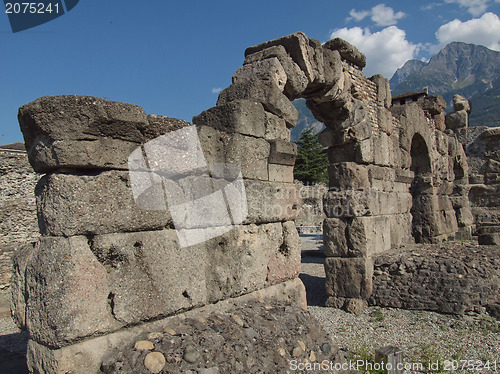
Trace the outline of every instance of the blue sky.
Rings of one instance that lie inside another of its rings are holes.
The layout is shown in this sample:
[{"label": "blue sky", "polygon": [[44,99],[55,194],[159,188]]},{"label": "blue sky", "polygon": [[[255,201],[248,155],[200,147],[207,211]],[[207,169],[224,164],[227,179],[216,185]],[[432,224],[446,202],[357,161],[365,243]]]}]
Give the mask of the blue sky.
[{"label": "blue sky", "polygon": [[450,41],[462,41],[484,45],[500,51],[500,0],[368,1],[309,0],[225,1],[182,1],[149,0],[140,2],[128,0],[81,0],[75,8],[63,16],[32,29],[12,34],[6,13],[0,16],[0,46],[4,52],[0,65],[0,145],[23,140],[17,121],[17,108],[41,96],[64,94],[90,95],[140,105],[150,114],[161,114],[190,121],[192,117],[215,104],[218,91],[230,85],[232,73],[242,65],[246,47],[298,31],[325,42],[333,36],[340,36],[357,45],[367,56],[366,76],[381,73],[389,78],[409,58],[428,59]]}]

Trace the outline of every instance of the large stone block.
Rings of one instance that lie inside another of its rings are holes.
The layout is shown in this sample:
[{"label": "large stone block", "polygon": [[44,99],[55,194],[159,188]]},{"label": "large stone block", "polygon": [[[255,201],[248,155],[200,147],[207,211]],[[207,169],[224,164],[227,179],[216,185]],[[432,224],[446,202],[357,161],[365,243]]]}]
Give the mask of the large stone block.
[{"label": "large stone block", "polygon": [[273,182],[277,182],[294,183],[293,166],[282,165],[276,164],[269,164],[269,181]]},{"label": "large stone block", "polygon": [[107,138],[92,140],[57,140],[53,141],[43,137],[37,137],[29,151],[29,158],[34,170],[39,173],[44,173],[60,169],[109,169],[128,170],[128,156],[138,147],[137,143],[117,139]]},{"label": "large stone block", "polygon": [[449,129],[456,129],[463,128],[468,126],[468,115],[466,111],[462,110],[463,111],[454,112],[447,114],[445,119],[446,123],[446,127]]},{"label": "large stone block", "polygon": [[290,137],[291,133],[290,129],[287,128],[285,120],[269,112],[265,112],[266,118],[266,125],[264,138],[269,141],[272,140],[281,140],[290,141]]},{"label": "large stone block", "polygon": [[267,59],[247,64],[240,68],[233,74],[232,83],[240,83],[257,78],[263,80],[268,80],[274,82],[277,87],[282,91],[284,90],[287,79],[286,72],[277,57]]},{"label": "large stone block", "polygon": [[245,52],[245,57],[273,46],[282,45],[293,60],[303,71],[310,82],[324,83],[324,75],[323,54],[320,41],[308,38],[302,31],[247,48]]},{"label": "large stone block", "polygon": [[268,265],[284,243],[282,223],[269,223],[271,224],[258,225],[252,224],[248,225],[236,226],[229,232],[219,237],[210,240],[199,245],[206,248],[207,255],[206,280],[208,301],[213,302],[251,292],[265,287],[268,273]]},{"label": "large stone block", "polygon": [[282,140],[275,140],[270,142],[270,146],[269,163],[274,164],[287,165],[292,166],[295,164],[295,160],[297,156],[297,145],[288,141]]},{"label": "large stone block", "polygon": [[262,104],[254,101],[242,100],[229,103],[225,105],[221,105],[213,107],[201,113],[201,114],[192,118],[195,125],[212,127],[218,130],[230,133],[236,132],[244,135],[248,135],[256,137],[264,137],[266,130],[266,115]]},{"label": "large stone block", "polygon": [[113,316],[119,322],[128,325],[171,314],[180,310],[184,310],[206,304],[207,294],[204,270],[208,261],[206,251],[203,244],[186,248],[182,248],[179,244],[175,230],[162,230],[128,233],[119,233],[94,236],[90,242],[90,248],[94,255],[106,270],[106,277],[109,294],[108,298]]},{"label": "large stone block", "polygon": [[70,237],[72,238],[54,237],[47,237],[41,238],[26,266],[25,288],[27,297],[26,302],[26,324],[31,338],[41,343],[54,347],[59,347],[70,344],[84,337],[105,333],[119,329],[125,324],[113,316],[113,304],[108,287],[106,267],[98,260],[92,252],[87,237],[83,236]]},{"label": "large stone block", "polygon": [[422,108],[427,111],[432,115],[438,115],[444,112],[446,108],[447,105],[445,100],[444,100],[442,96],[436,95],[431,95],[425,97],[422,102]]},{"label": "large stone block", "polygon": [[244,184],[247,199],[248,215],[244,223],[262,223],[286,221],[292,221],[297,218],[301,210],[302,200],[297,186],[293,183],[268,182],[253,180],[245,180]]},{"label": "large stone block", "polygon": [[350,162],[345,162],[343,163],[338,163],[330,165],[328,171],[330,183],[329,186],[342,189],[366,189],[370,187],[368,175],[368,170],[366,166],[360,165]]},{"label": "large stone block", "polygon": [[350,255],[350,249],[347,242],[347,222],[339,218],[326,218],[323,222],[323,238],[324,252],[326,257],[354,257]]},{"label": "large stone block", "polygon": [[375,254],[384,252],[390,250],[391,246],[391,229],[390,216],[375,216],[373,217],[355,217],[348,226],[347,229],[348,242],[355,257],[369,257]]},{"label": "large stone block", "polygon": [[208,167],[212,167],[214,163],[221,164],[225,163],[234,165],[240,168],[244,178],[263,180],[268,180],[268,160],[270,152],[270,145],[266,140],[239,134],[229,134],[208,126],[198,126],[198,135]]},{"label": "large stone block", "polygon": [[139,106],[84,96],[56,96],[40,98],[19,108],[19,122],[25,138],[26,147],[31,164],[39,172],[45,172],[59,168],[126,169],[128,155],[134,149],[134,144],[138,145],[166,133],[190,125],[184,121],[161,116],[147,116],[143,109]]},{"label": "large stone block", "polygon": [[342,258],[330,257],[325,259],[324,263],[326,278],[325,286],[327,295],[333,297],[363,299],[367,299],[373,291],[373,261],[369,258]]},{"label": "large stone block", "polygon": [[295,223],[296,222],[290,221],[283,223],[283,244],[278,248],[277,252],[271,253],[271,257],[267,265],[267,282],[273,284],[298,277],[301,265],[301,255],[302,243],[296,228]]},{"label": "large stone block", "polygon": [[457,94],[453,96],[453,107],[455,112],[461,111],[463,110],[467,112],[469,115],[471,112],[471,108],[470,103],[467,99],[460,95]]},{"label": "large stone block", "polygon": [[141,195],[140,200],[156,202],[158,210],[142,210],[135,201],[128,173],[123,171],[107,171],[91,175],[78,175],[55,173],[44,176],[39,182],[36,188],[37,206],[39,221],[40,232],[44,235],[66,236],[104,234],[104,233],[138,231],[160,229],[172,225],[172,220],[164,202],[163,189],[152,186]]},{"label": "large stone block", "polygon": [[378,74],[371,77],[370,80],[376,84],[377,88],[377,103],[381,106],[386,108],[390,108],[392,104],[392,96],[390,88],[389,80],[381,75]]},{"label": "large stone block", "polygon": [[103,138],[111,138],[140,143],[144,141],[143,131],[148,127],[148,122],[146,114],[142,108],[135,105],[105,100],[94,97],[70,95],[63,95],[59,96],[45,96],[20,107],[18,117],[25,140],[27,149],[31,148],[35,139],[40,136],[53,140],[95,140]]},{"label": "large stone block", "polygon": [[26,330],[27,326],[26,321],[26,304],[28,297],[26,285],[26,267],[31,263],[34,252],[35,254],[36,242],[27,243],[19,247],[12,258],[13,270],[11,281],[11,314],[14,321],[21,330]]},{"label": "large stone block", "polygon": [[351,44],[340,38],[335,38],[328,41],[324,44],[324,48],[327,48],[333,50],[338,50],[341,56],[345,59],[351,62],[357,66],[361,69],[366,66],[366,59],[365,55],[360,52],[356,47]]},{"label": "large stone block", "polygon": [[379,132],[379,134],[373,136],[373,142],[374,160],[375,164],[383,166],[392,166],[394,157],[392,150],[393,150],[391,141],[390,136],[383,132]]},{"label": "large stone block", "polygon": [[298,113],[296,109],[290,101],[273,82],[269,81],[251,80],[233,84],[221,92],[217,101],[217,106],[240,100],[250,100],[260,102],[266,110],[282,118],[286,121],[288,127],[294,127],[297,121]]},{"label": "large stone block", "polygon": [[296,63],[290,57],[285,49],[282,45],[275,45],[247,55],[245,60],[244,65],[276,57],[280,62],[287,76],[287,80],[284,89],[285,95],[291,100],[301,96],[307,87],[309,81],[306,75]]}]

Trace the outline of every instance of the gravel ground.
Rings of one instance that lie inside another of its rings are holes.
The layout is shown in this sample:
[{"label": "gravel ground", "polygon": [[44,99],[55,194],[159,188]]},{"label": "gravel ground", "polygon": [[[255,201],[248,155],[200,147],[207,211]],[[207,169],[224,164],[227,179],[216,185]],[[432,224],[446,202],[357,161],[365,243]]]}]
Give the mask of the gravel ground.
[{"label": "gravel ground", "polygon": [[[325,307],[323,259],[318,257],[304,257],[302,263],[302,271],[301,278],[307,287],[309,310],[334,338],[339,347],[354,354],[354,359],[373,360],[375,350],[385,346],[393,346],[403,350],[404,364],[411,365],[423,365],[425,370],[406,370],[405,373],[425,373],[438,372],[469,373],[473,372],[494,373],[494,363],[496,363],[496,372],[500,372],[500,322],[486,315],[478,315],[461,317],[421,311],[412,311],[390,308],[369,307],[360,315],[349,314],[341,310]],[[454,359],[459,366],[455,371],[451,365]],[[436,370],[429,370],[429,362],[433,364],[432,369],[439,363]],[[461,369],[464,364],[471,365],[469,369]],[[489,370],[483,366],[490,361]],[[472,360],[467,363],[459,360]],[[449,365],[445,364],[447,360],[451,361]]]}]

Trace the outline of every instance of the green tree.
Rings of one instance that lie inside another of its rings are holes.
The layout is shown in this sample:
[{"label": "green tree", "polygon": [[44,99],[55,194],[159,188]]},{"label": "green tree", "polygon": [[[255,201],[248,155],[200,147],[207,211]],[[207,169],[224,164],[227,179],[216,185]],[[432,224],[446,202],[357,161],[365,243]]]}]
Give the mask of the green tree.
[{"label": "green tree", "polygon": [[313,134],[313,128],[302,132],[298,141],[296,142],[297,146],[297,157],[294,169],[294,178],[303,182],[311,184],[321,182],[328,183],[328,160],[327,155],[324,151],[318,140],[318,135]]}]

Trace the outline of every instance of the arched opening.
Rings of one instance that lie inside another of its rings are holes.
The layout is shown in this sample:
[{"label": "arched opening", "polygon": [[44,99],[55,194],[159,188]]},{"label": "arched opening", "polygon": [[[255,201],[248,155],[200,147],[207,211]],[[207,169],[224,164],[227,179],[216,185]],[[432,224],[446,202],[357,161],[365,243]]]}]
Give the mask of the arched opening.
[{"label": "arched opening", "polygon": [[430,228],[429,224],[428,210],[426,206],[425,191],[430,179],[431,170],[431,166],[428,148],[424,138],[419,134],[415,134],[412,140],[411,147],[411,169],[414,173],[414,178],[411,185],[410,190],[413,202],[411,210],[412,218],[412,235],[416,243],[429,242],[431,238]]}]

